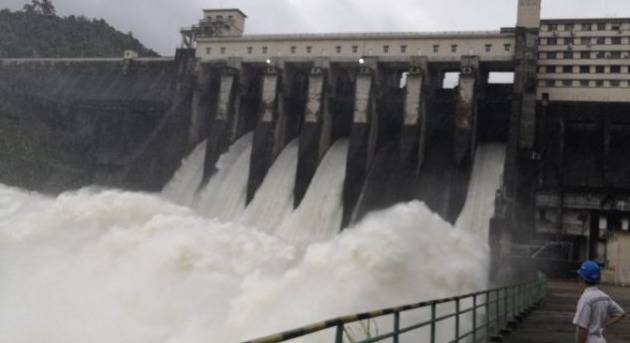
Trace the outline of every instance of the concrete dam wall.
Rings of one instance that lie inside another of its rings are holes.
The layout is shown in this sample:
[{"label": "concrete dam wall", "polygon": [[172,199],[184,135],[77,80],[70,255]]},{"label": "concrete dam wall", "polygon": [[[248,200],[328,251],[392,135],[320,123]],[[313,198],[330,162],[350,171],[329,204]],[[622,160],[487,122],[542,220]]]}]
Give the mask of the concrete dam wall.
[{"label": "concrete dam wall", "polygon": [[126,60],[121,59],[49,60],[1,60],[0,69],[0,182],[39,191],[54,193],[91,184],[132,189],[151,190],[159,189],[170,177],[185,149],[185,131],[187,127],[190,87],[191,55],[180,51],[175,59],[148,59]]}]

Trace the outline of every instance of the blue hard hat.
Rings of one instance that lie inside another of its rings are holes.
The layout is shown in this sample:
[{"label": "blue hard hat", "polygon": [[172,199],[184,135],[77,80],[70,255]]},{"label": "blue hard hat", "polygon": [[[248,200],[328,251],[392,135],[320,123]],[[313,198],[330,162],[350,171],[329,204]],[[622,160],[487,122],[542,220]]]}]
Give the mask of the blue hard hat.
[{"label": "blue hard hat", "polygon": [[580,268],[577,272],[579,276],[587,282],[592,283],[596,283],[600,281],[601,275],[601,271],[599,266],[596,262],[592,261],[587,261],[582,264]]}]

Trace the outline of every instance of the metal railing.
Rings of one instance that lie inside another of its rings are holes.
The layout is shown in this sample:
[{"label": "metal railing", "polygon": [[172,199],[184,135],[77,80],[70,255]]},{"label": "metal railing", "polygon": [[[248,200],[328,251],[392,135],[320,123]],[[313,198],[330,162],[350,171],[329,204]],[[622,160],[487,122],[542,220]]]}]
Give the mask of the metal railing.
[{"label": "metal railing", "polygon": [[[536,305],[545,298],[547,289],[545,279],[540,279],[535,281],[448,298],[396,307],[341,317],[310,325],[265,337],[244,342],[245,343],[270,343],[283,342],[328,331],[330,335],[330,342],[339,343],[349,342],[354,343],[390,342],[399,343],[403,334],[414,335],[432,343],[441,342],[455,343],[464,342],[486,342],[498,339],[504,335]],[[416,317],[412,324],[402,325],[402,315],[411,314],[412,310],[416,312],[408,317]],[[392,325],[390,331],[380,333],[378,322]],[[353,337],[357,326],[361,332],[362,338]],[[423,320],[417,321],[420,316]]]}]

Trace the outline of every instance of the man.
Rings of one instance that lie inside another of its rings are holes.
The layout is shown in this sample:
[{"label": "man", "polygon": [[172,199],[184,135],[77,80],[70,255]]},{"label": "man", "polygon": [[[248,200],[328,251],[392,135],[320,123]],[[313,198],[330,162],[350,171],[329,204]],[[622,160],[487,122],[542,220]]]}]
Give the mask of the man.
[{"label": "man", "polygon": [[604,329],[622,319],[625,315],[623,309],[606,294],[597,287],[601,276],[600,266],[595,262],[586,260],[578,271],[578,275],[582,278],[585,284],[585,289],[578,302],[576,313],[572,323],[577,326],[576,335],[576,343],[606,343],[603,334]]}]

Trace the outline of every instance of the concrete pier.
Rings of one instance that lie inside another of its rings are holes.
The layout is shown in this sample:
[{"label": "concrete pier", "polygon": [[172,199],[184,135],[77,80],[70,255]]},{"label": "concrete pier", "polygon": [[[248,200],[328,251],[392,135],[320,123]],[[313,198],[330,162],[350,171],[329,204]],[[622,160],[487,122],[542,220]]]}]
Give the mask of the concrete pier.
[{"label": "concrete pier", "polygon": [[[299,138],[299,144],[298,163],[294,193],[294,204],[297,208],[304,196],[322,158],[330,143],[330,130],[323,131],[325,119],[329,117],[328,110],[328,93],[329,88],[327,84],[328,80],[329,65],[326,63],[316,63],[309,76],[309,83],[306,107],[304,114],[304,119]],[[332,126],[329,122],[327,127]]]},{"label": "concrete pier", "polygon": [[374,117],[375,113],[375,108],[373,92],[373,85],[375,76],[375,70],[367,66],[362,66],[356,79],[352,132],[350,137],[343,196],[344,211],[342,227],[346,227],[350,223],[354,209],[361,192],[364,180],[374,152],[377,130],[377,122]]},{"label": "concrete pier", "polygon": [[256,192],[262,183],[277,153],[277,146],[278,134],[276,128],[278,121],[279,95],[280,81],[280,69],[273,66],[269,66],[264,74],[259,112],[259,121],[254,132],[249,175],[248,180],[247,202],[252,200]]},{"label": "concrete pier", "polygon": [[427,124],[426,123],[426,93],[425,84],[427,80],[426,76],[427,64],[426,59],[418,59],[413,61],[412,65],[407,75],[407,89],[405,99],[403,127],[402,127],[400,143],[400,153],[402,161],[407,164],[409,168],[417,174],[422,166],[424,160]]},{"label": "concrete pier", "polygon": [[196,77],[194,84],[193,93],[191,103],[191,110],[190,123],[188,137],[188,148],[192,149],[203,139],[205,126],[209,121],[210,103],[211,75],[208,64],[198,62],[196,63],[194,73]]},{"label": "concrete pier", "polygon": [[479,58],[475,56],[463,56],[461,64],[461,71],[458,89],[456,95],[456,104],[454,128],[454,132],[453,155],[456,166],[471,162],[475,151],[477,112],[477,86],[479,79],[478,73],[479,69]]}]

